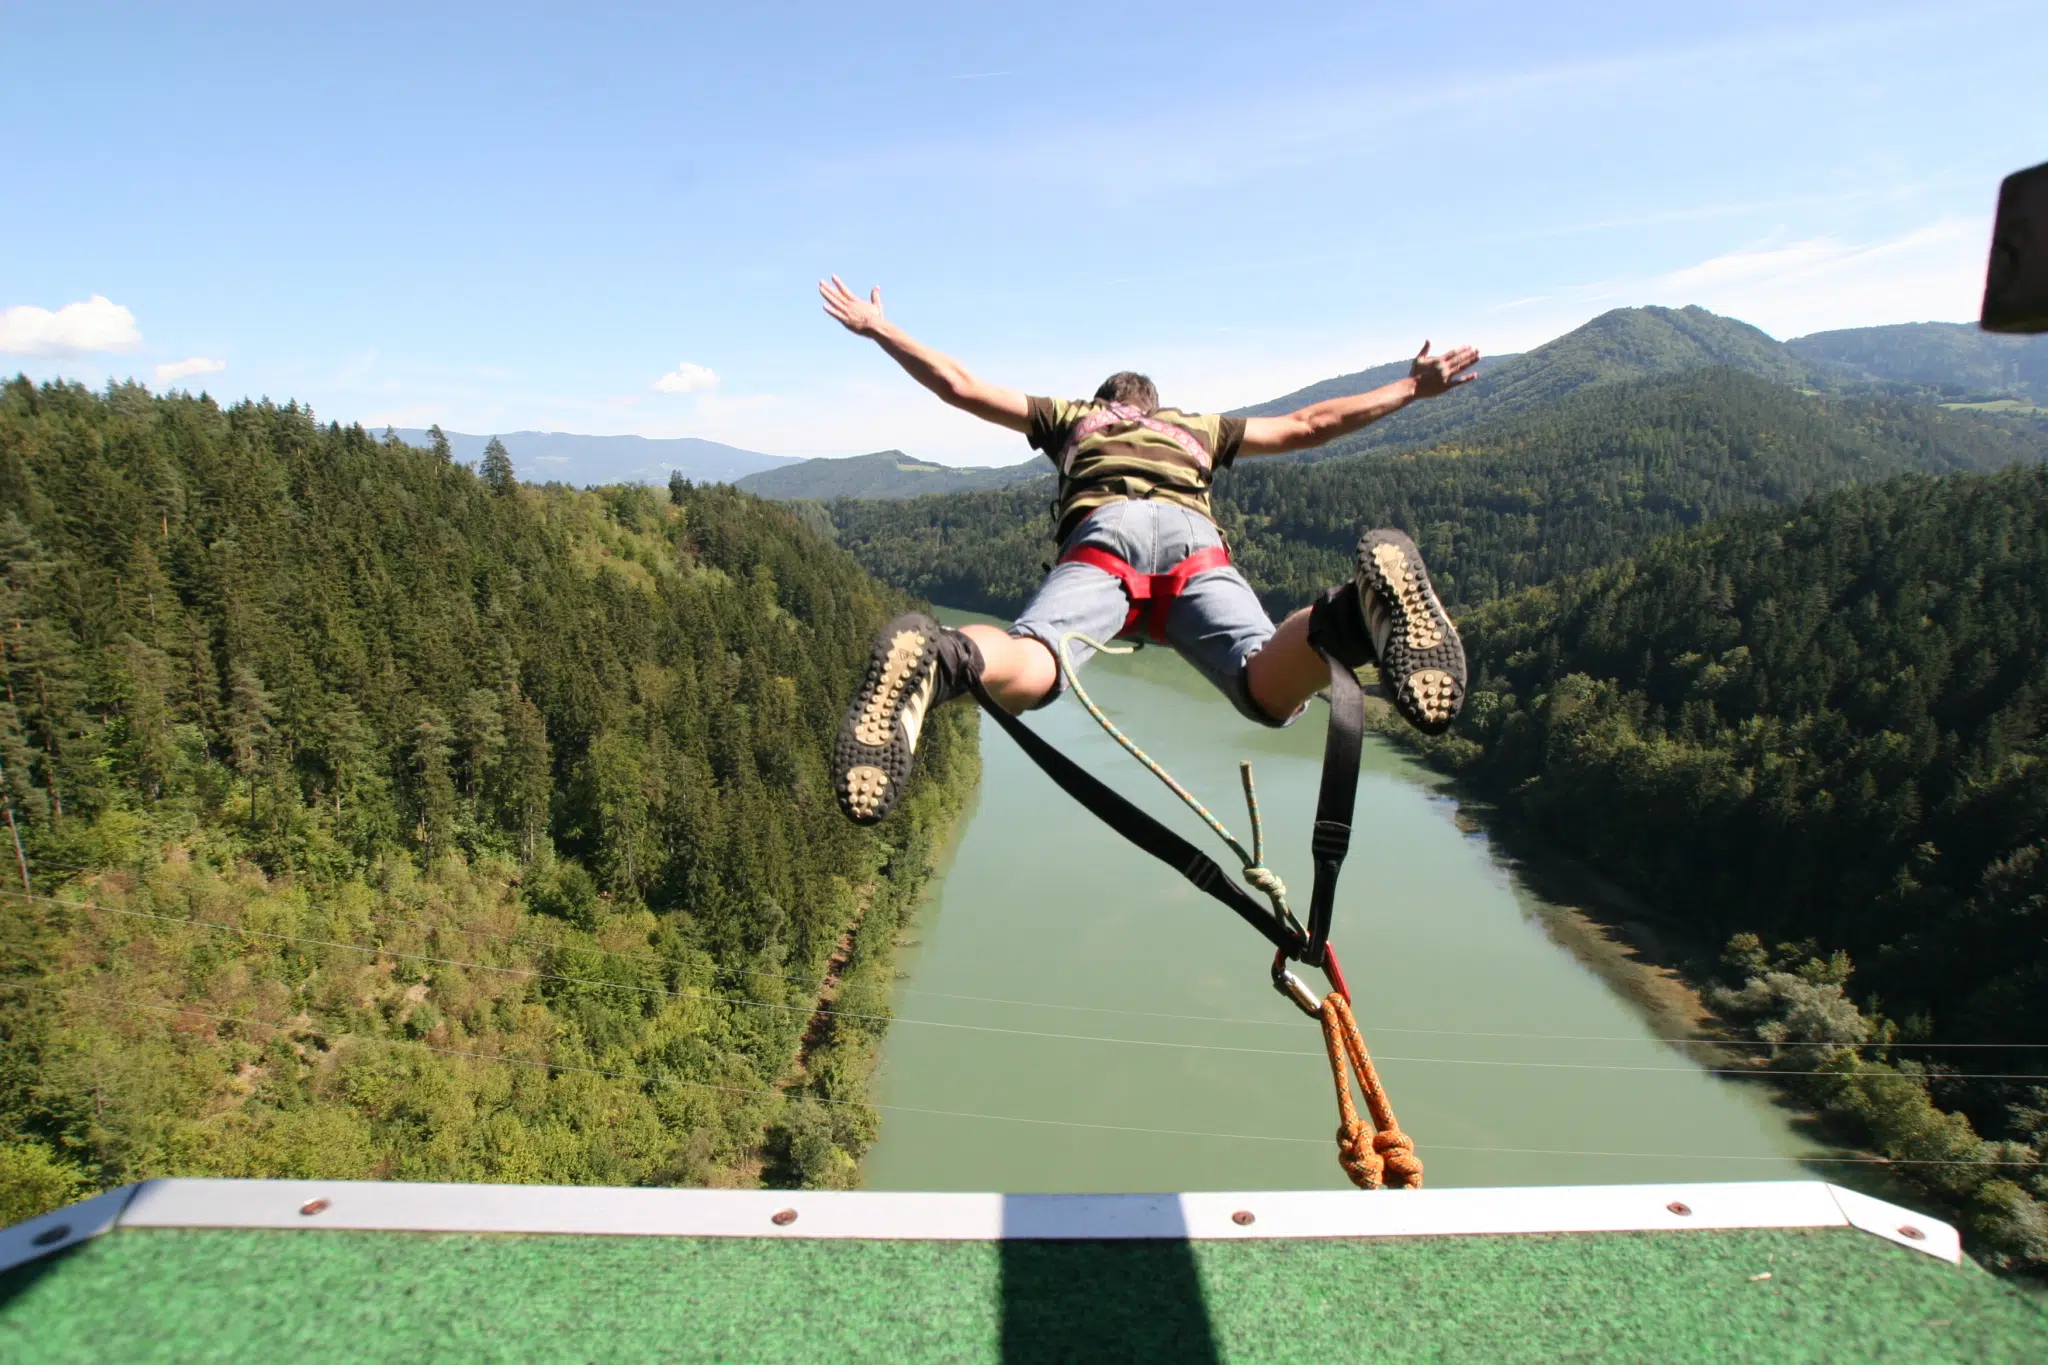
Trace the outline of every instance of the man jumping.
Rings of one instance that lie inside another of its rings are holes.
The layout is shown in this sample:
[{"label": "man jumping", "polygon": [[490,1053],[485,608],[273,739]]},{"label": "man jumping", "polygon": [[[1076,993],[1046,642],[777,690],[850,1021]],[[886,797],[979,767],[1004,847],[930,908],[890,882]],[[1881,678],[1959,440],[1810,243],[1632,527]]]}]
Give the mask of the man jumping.
[{"label": "man jumping", "polygon": [[[1300,451],[1344,436],[1419,399],[1438,396],[1476,377],[1477,350],[1466,346],[1432,357],[1425,341],[1407,377],[1369,392],[1315,403],[1283,416],[1250,419],[1191,414],[1160,406],[1152,380],[1129,371],[1113,375],[1085,402],[1033,397],[980,380],[952,358],[925,346],[885,319],[879,287],[864,302],[835,277],[819,286],[826,312],[855,334],[871,338],[912,377],[953,407],[1025,435],[1058,470],[1057,533],[1061,557],[1008,632],[978,623],[955,631],[918,612],[899,616],[883,629],[835,741],[832,772],[841,809],[857,823],[872,824],[887,816],[907,784],[926,711],[980,684],[1012,715],[1051,702],[1064,686],[1056,657],[1068,631],[1106,640],[1123,630],[1145,580],[1201,555],[1164,610],[1163,638],[1253,721],[1270,727],[1289,724],[1330,676],[1318,648],[1352,669],[1375,662],[1399,714],[1427,734],[1446,730],[1465,700],[1466,668],[1461,642],[1432,586],[1414,541],[1397,529],[1368,530],[1357,544],[1355,577],[1274,626],[1245,579],[1230,564],[1209,503],[1214,474],[1240,457]],[[1070,652],[1077,667],[1089,651]]]}]

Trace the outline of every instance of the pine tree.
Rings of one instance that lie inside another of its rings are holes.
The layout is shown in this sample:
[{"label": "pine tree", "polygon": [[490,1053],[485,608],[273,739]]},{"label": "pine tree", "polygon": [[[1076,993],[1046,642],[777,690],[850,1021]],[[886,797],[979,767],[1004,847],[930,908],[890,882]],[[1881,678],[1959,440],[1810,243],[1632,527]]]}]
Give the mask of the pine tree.
[{"label": "pine tree", "polygon": [[429,428],[430,449],[435,457],[443,463],[452,462],[453,456],[451,442],[437,422]]},{"label": "pine tree", "polygon": [[456,794],[450,771],[450,734],[445,715],[431,706],[423,707],[414,731],[411,759],[415,778],[415,803],[418,814],[417,834],[421,844],[423,862],[430,864],[434,858],[450,850],[456,810]]},{"label": "pine tree", "polygon": [[522,696],[515,697],[505,711],[505,749],[495,774],[499,807],[506,825],[519,836],[522,860],[531,864],[539,850],[539,841],[546,834],[553,781],[551,751],[542,714],[530,699]]},{"label": "pine tree", "polygon": [[684,503],[691,486],[690,481],[678,470],[672,470],[669,476],[667,487],[671,504],[680,506]]},{"label": "pine tree", "polygon": [[497,694],[487,688],[471,689],[465,698],[457,728],[457,737],[462,759],[463,792],[473,800],[481,794],[487,774],[496,764],[506,745],[506,736]]},{"label": "pine tree", "polygon": [[517,484],[514,468],[506,448],[497,437],[493,436],[488,443],[479,466],[479,474],[484,483],[497,493],[504,494],[510,492]]},{"label": "pine tree", "polygon": [[231,668],[231,693],[229,698],[227,739],[230,767],[250,783],[250,824],[255,823],[257,781],[272,738],[277,709],[275,702],[255,671],[246,664],[236,663]]},{"label": "pine tree", "polygon": [[162,796],[176,759],[176,750],[172,735],[172,713],[168,696],[171,662],[167,655],[129,634],[107,653],[121,712],[120,756],[133,780],[152,802]]},{"label": "pine tree", "polygon": [[24,738],[39,750],[32,767],[42,776],[52,822],[63,819],[67,764],[66,741],[80,728],[74,713],[83,693],[72,640],[58,623],[48,587],[56,566],[24,523],[11,512],[0,520],[0,654],[4,654],[6,701],[17,711]]}]

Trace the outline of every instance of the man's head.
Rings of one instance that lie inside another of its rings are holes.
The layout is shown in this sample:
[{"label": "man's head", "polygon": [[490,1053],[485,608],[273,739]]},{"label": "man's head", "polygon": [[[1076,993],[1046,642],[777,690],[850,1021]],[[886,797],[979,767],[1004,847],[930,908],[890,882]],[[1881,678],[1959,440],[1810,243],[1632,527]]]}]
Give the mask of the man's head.
[{"label": "man's head", "polygon": [[1119,372],[1106,379],[1093,396],[1097,401],[1126,404],[1149,414],[1160,406],[1156,388],[1150,377],[1132,372]]}]

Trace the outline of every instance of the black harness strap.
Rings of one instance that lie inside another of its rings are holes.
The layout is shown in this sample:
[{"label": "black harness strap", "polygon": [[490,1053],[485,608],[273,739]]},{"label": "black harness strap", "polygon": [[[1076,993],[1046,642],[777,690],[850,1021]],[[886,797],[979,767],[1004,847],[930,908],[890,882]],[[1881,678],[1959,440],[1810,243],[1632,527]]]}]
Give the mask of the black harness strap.
[{"label": "black harness strap", "polygon": [[1330,673],[1330,714],[1311,846],[1314,874],[1308,925],[1308,942],[1302,961],[1321,968],[1331,927],[1337,880],[1349,848],[1362,746],[1363,694],[1351,669],[1325,653]]},{"label": "black harness strap", "polygon": [[1336,884],[1349,844],[1362,741],[1363,697],[1350,669],[1331,659],[1331,711],[1311,849],[1315,872],[1307,934],[1262,905],[1214,860],[1075,763],[996,703],[977,680],[971,687],[979,703],[1060,788],[1129,841],[1181,873],[1199,889],[1225,904],[1289,957],[1317,967],[1323,963],[1333,909]]},{"label": "black harness strap", "polygon": [[1222,902],[1289,956],[1299,956],[1305,945],[1300,930],[1276,917],[1206,854],[1090,774],[997,704],[976,680],[972,689],[981,707],[1003,727],[1027,754],[1060,788],[1129,841],[1181,873],[1199,889]]}]

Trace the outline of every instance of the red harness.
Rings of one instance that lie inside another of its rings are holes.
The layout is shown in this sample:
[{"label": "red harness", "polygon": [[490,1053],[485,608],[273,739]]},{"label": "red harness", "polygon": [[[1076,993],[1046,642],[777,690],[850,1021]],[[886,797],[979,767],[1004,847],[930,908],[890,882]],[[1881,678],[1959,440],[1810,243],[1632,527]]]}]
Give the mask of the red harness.
[{"label": "red harness", "polygon": [[1065,551],[1057,563],[1079,562],[1106,571],[1119,579],[1130,602],[1130,610],[1117,638],[1135,637],[1142,616],[1146,633],[1154,642],[1165,643],[1165,628],[1170,607],[1194,576],[1213,569],[1229,567],[1231,561],[1225,546],[1208,547],[1188,555],[1166,573],[1145,575],[1121,558],[1099,548],[1084,546]]}]

